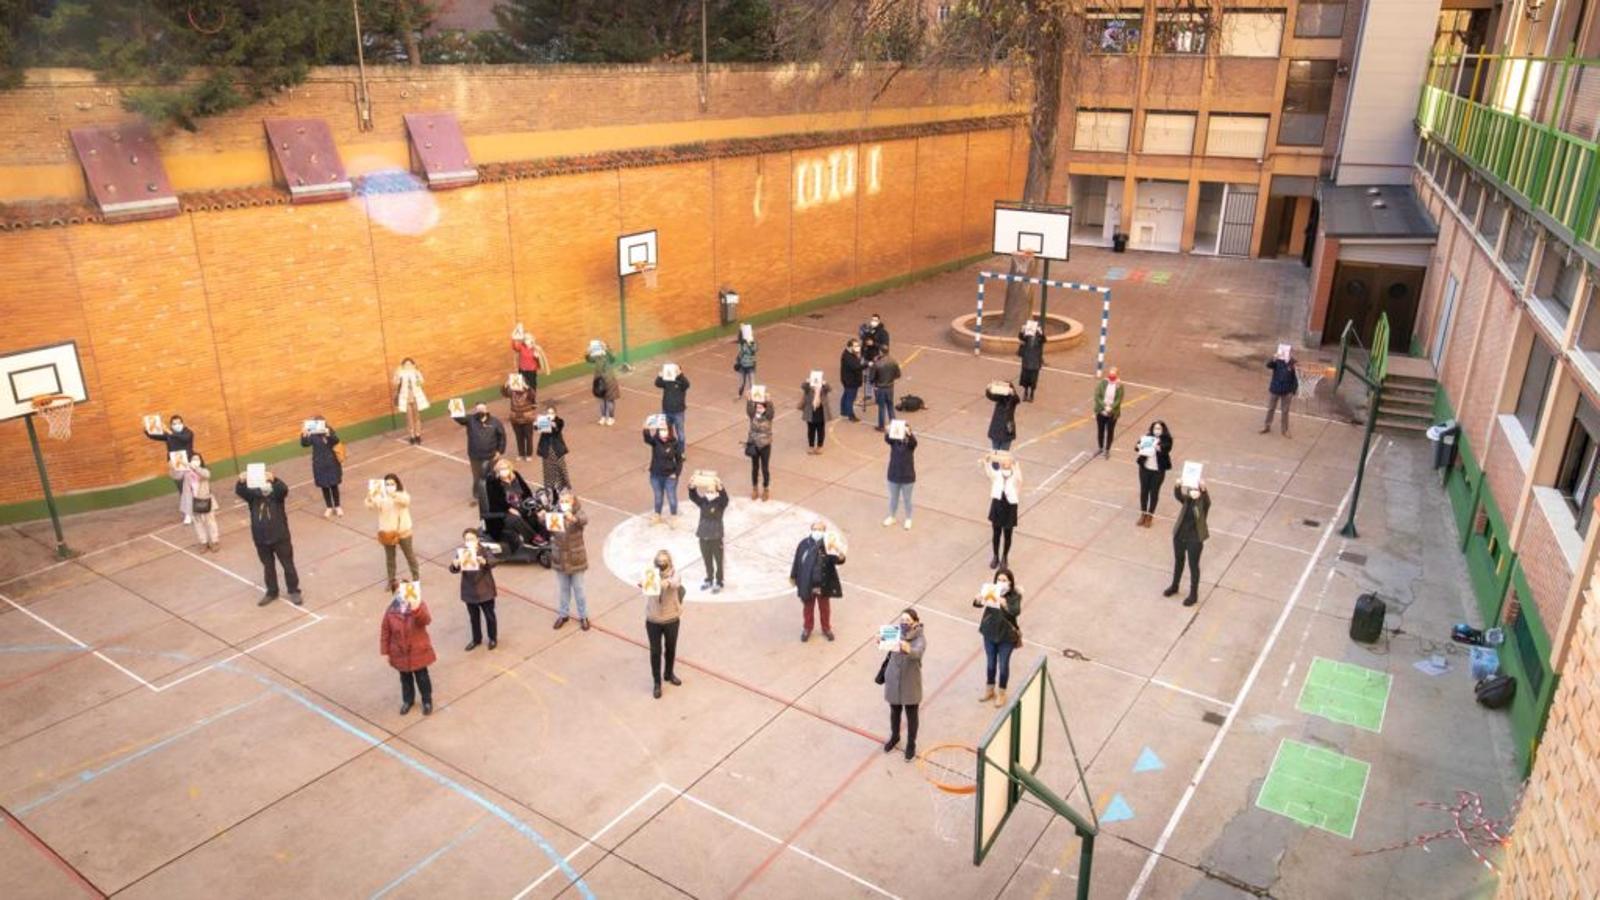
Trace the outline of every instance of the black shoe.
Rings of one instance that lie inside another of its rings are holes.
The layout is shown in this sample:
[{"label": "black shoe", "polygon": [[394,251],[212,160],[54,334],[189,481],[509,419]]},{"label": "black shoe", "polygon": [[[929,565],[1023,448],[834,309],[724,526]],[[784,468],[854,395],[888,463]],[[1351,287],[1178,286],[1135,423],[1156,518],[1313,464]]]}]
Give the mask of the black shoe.
[{"label": "black shoe", "polygon": [[1191,594],[1183,601],[1182,605],[1187,607],[1196,605],[1198,600],[1197,595]]},{"label": "black shoe", "polygon": [[552,626],[553,629],[561,629],[569,620],[569,616],[565,615],[558,615]]},{"label": "black shoe", "polygon": [[490,639],[487,645],[489,650],[494,650],[497,646],[497,641],[494,639]]},{"label": "black shoe", "polygon": [[703,591],[709,591],[712,587],[714,583],[708,579],[703,581],[700,589]]},{"label": "black shoe", "polygon": [[809,630],[803,630],[799,640],[802,642],[808,642],[812,632]]},{"label": "black shoe", "polygon": [[433,710],[433,705],[431,700],[424,700],[422,703],[422,714],[425,716],[430,716]]},{"label": "black shoe", "polygon": [[823,634],[826,639],[831,642],[835,640],[835,634],[830,630],[824,630]]},{"label": "black shoe", "polygon": [[275,593],[265,593],[259,601],[257,605],[263,607],[273,602],[278,599],[278,595]]},{"label": "black shoe", "polygon": [[682,686],[682,681],[674,674],[669,674],[665,676],[665,680],[675,686]]},{"label": "black shoe", "polygon": [[992,570],[998,569],[1000,564],[1000,560],[998,556],[992,556],[988,567]]},{"label": "black shoe", "polygon": [[660,682],[655,682],[653,689],[653,697],[656,699],[660,699],[662,695],[662,688]]},{"label": "black shoe", "polygon": [[917,755],[914,742],[909,742],[906,747],[904,752],[904,756],[907,761],[913,761]]},{"label": "black shoe", "polygon": [[580,618],[579,621],[580,629],[583,631],[588,631],[591,627],[589,619],[585,618]]},{"label": "black shoe", "polygon": [[1162,592],[1164,597],[1171,597],[1176,595],[1179,589],[1177,585],[1173,584],[1168,587]]},{"label": "black shoe", "polygon": [[858,423],[861,421],[859,417],[853,415],[848,417],[847,416],[847,420],[854,423]]},{"label": "black shoe", "polygon": [[885,753],[892,752],[899,743],[900,740],[899,735],[891,735],[890,737],[883,746],[883,750]]},{"label": "black shoe", "polygon": [[303,606],[303,594],[299,591],[290,591],[288,595],[289,601],[296,606]]},{"label": "black shoe", "polygon": [[469,642],[464,648],[464,652],[470,652],[479,646],[481,642],[475,639]]},{"label": "black shoe", "polygon": [[407,715],[413,707],[413,703],[410,700],[402,703],[399,712],[401,716]]}]

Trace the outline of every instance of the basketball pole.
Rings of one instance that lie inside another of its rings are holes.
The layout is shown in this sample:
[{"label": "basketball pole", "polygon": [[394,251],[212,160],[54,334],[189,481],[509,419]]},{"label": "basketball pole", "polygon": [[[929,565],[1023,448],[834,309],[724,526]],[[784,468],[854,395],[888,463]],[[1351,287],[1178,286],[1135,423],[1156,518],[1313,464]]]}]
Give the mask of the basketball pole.
[{"label": "basketball pole", "polygon": [[45,463],[33,420],[34,414],[23,416],[36,465],[46,504],[56,539],[56,554],[59,559],[68,559],[76,554],[66,545],[58,511],[49,482]]},{"label": "basketball pole", "polygon": [[1040,308],[1038,321],[1042,334],[1046,334],[1047,304],[1050,276],[1050,260],[1047,256],[1044,260],[1043,273],[1043,281],[1041,285]]},{"label": "basketball pole", "polygon": [[627,331],[626,290],[626,276],[619,273],[619,311],[621,348],[622,352],[621,358],[625,373],[630,365],[630,358]]}]

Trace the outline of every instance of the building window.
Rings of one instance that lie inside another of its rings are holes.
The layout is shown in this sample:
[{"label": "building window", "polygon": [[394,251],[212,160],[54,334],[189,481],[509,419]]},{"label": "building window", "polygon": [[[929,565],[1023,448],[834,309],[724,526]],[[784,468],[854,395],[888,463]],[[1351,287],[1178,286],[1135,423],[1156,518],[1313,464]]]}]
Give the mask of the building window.
[{"label": "building window", "polygon": [[1482,184],[1474,178],[1467,178],[1459,203],[1461,214],[1470,226],[1477,214],[1482,196],[1483,188]]},{"label": "building window", "polygon": [[1536,337],[1533,342],[1514,411],[1514,417],[1521,424],[1529,445],[1536,443],[1539,420],[1548,395],[1555,357]]},{"label": "building window", "polygon": [[1512,212],[1501,252],[1501,259],[1519,284],[1525,282],[1531,258],[1536,235],[1533,225],[1526,214],[1519,210]]},{"label": "building window", "polygon": [[1138,52],[1142,34],[1142,16],[1138,13],[1126,14],[1118,12],[1091,12],[1085,15],[1087,52],[1105,54],[1129,54]]},{"label": "building window", "polygon": [[1490,191],[1489,199],[1483,211],[1479,224],[1479,233],[1491,248],[1496,247],[1505,219],[1508,203],[1498,191]]},{"label": "building window", "polygon": [[1339,0],[1303,3],[1298,8],[1294,33],[1296,37],[1306,38],[1327,37],[1338,37],[1342,35],[1345,15],[1345,3]]},{"label": "building window", "polygon": [[1578,291],[1582,268],[1581,262],[1567,246],[1556,240],[1547,240],[1542,256],[1534,291],[1535,296],[1558,308],[1563,321],[1570,315]]},{"label": "building window", "polygon": [[1146,117],[1146,123],[1142,139],[1142,152],[1147,153],[1182,155],[1187,156],[1193,153],[1196,118],[1195,113],[1167,113],[1149,112]]},{"label": "building window", "polygon": [[1600,291],[1591,287],[1584,308],[1583,319],[1577,337],[1577,345],[1580,350],[1586,353],[1596,366],[1600,368],[1600,307]]},{"label": "building window", "polygon": [[1460,197],[1461,189],[1466,177],[1467,165],[1459,161],[1450,166],[1446,179],[1445,190],[1448,196],[1453,199]]},{"label": "building window", "polygon": [[1292,60],[1289,65],[1287,82],[1283,100],[1278,143],[1285,145],[1320,146],[1323,142],[1333,91],[1337,62],[1332,60]]},{"label": "building window", "polygon": [[1434,155],[1430,169],[1430,174],[1436,186],[1442,186],[1445,181],[1446,170],[1451,158],[1448,154],[1441,150]]},{"label": "building window", "polygon": [[1219,38],[1219,53],[1224,56],[1268,58],[1275,58],[1279,56],[1283,30],[1284,12],[1246,12],[1229,10],[1222,14]]},{"label": "building window", "polygon": [[1192,13],[1157,13],[1154,52],[1166,54],[1205,54],[1209,29],[1209,18],[1205,12]]},{"label": "building window", "polygon": [[1131,112],[1112,110],[1078,110],[1073,149],[1083,151],[1127,152],[1129,146],[1129,136],[1131,124]]},{"label": "building window", "polygon": [[1596,488],[1600,486],[1600,445],[1600,415],[1585,398],[1580,397],[1577,411],[1573,420],[1558,472],[1556,487],[1577,518],[1577,529],[1580,534],[1585,533],[1593,513]]},{"label": "building window", "polygon": [[1263,159],[1265,152],[1267,131],[1270,120],[1268,116],[1246,115],[1212,114],[1208,120],[1205,155],[1213,156]]}]

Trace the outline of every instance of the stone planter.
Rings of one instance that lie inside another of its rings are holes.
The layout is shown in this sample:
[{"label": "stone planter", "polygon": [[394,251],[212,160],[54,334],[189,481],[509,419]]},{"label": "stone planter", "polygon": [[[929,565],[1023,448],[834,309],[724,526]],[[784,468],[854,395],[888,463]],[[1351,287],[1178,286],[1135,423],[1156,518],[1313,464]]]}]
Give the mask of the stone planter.
[{"label": "stone planter", "polygon": [[[1047,314],[1045,323],[1046,339],[1045,350],[1046,354],[1073,348],[1081,344],[1084,336],[1084,327],[1078,320],[1054,314]],[[1014,332],[996,333],[990,329],[998,326],[1002,318],[999,314],[985,316],[985,327],[982,343],[982,354],[1015,358],[1020,343]],[[959,316],[951,322],[948,334],[952,342],[963,350],[972,351],[976,337],[975,327],[976,313]]]}]

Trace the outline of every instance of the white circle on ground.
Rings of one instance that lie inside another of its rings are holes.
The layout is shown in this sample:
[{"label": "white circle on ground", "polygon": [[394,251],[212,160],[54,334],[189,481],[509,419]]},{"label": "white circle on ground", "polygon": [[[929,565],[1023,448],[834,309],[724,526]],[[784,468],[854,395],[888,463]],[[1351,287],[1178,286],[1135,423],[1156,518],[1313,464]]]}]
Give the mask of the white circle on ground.
[{"label": "white circle on ground", "polygon": [[662,523],[653,523],[650,513],[635,515],[616,526],[606,537],[603,553],[605,565],[614,576],[630,585],[637,585],[659,549],[668,550],[686,588],[689,602],[728,603],[763,601],[795,596],[789,581],[790,566],[798,543],[809,536],[809,526],[820,518],[834,528],[832,521],[809,509],[789,504],[733,498],[724,515],[724,546],[725,586],[719,594],[700,589],[705,572],[695,531],[700,510],[683,498],[678,521],[664,516]]}]

